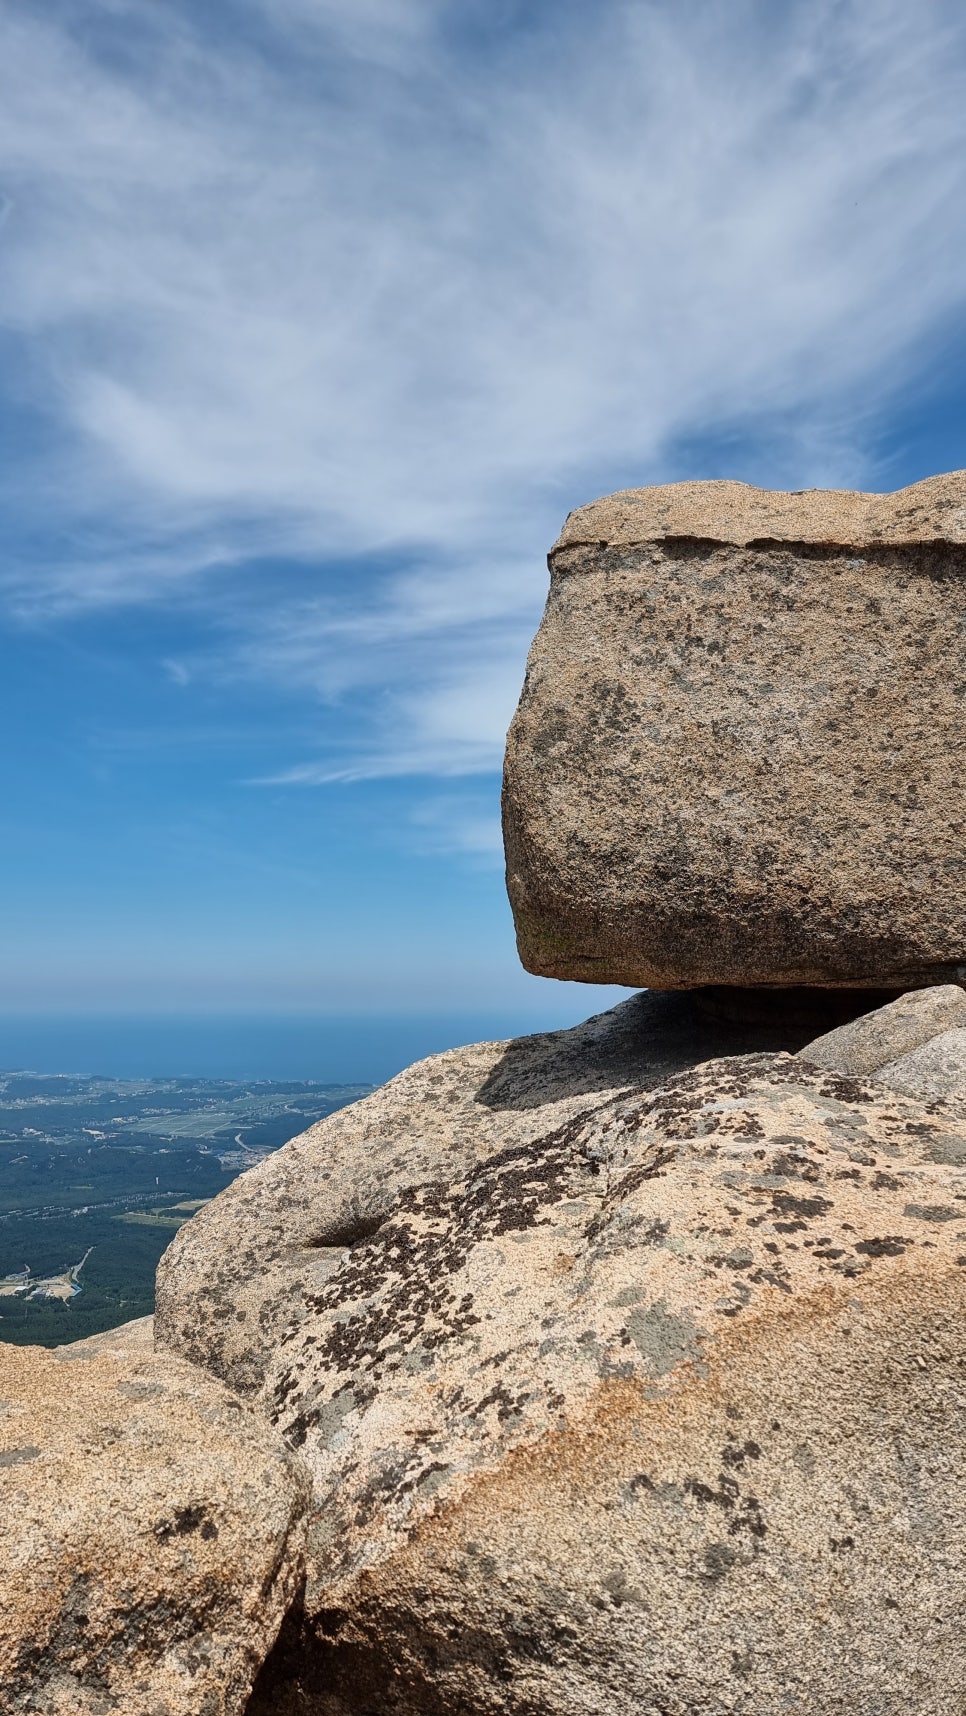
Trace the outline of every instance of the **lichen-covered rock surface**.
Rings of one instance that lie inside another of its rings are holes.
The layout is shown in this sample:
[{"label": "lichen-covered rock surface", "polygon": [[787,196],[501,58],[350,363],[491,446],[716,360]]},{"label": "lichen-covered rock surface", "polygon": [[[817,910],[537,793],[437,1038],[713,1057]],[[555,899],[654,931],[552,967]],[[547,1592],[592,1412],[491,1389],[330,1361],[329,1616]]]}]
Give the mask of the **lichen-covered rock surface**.
[{"label": "lichen-covered rock surface", "polygon": [[[513,1712],[523,1716],[677,1716],[869,1710],[880,1716],[946,1716],[966,1703],[966,1112],[954,1103],[922,1103],[777,1053],[730,1057],[648,1081],[618,1057],[608,1073],[572,1055],[565,1076],[557,1043],[558,1080],[513,1079],[488,1045],[429,1063],[394,1082],[362,1148],[355,1229],[325,1230],[330,1256],[315,1279],[289,1271],[293,1316],[257,1360],[260,1405],[311,1470],[314,1488],[304,1605],[261,1673],[250,1716]],[[330,1157],[332,1223],[352,1204],[343,1114],[281,1151],[305,1186]],[[251,1206],[227,1197],[240,1251],[257,1250],[256,1213],[273,1236],[297,1209],[296,1182],[253,1172]],[[518,1106],[491,1107],[491,1133],[474,1144],[469,1102],[502,1080]],[[216,1227],[177,1242],[203,1296]],[[204,1326],[216,1367],[234,1362],[214,1320]],[[442,1135],[434,1158],[427,1129],[433,1100]],[[181,1326],[159,1308],[158,1330]]]},{"label": "lichen-covered rock surface", "polygon": [[258,1392],[279,1338],[297,1321],[342,1261],[346,1245],[358,1244],[393,1209],[402,1190],[429,1180],[456,1184],[470,1168],[509,1147],[533,1143],[587,1104],[623,1089],[653,1087],[671,1074],[710,1058],[755,1049],[797,1049],[814,1037],[826,1005],[800,999],[790,1008],[771,1000],[765,1019],[743,1020],[705,1009],[689,995],[645,993],[572,1029],[462,1047],[413,1065],[370,1097],[334,1114],[241,1177],[183,1227],[160,1263],[157,1285],[158,1340],[208,1368],[245,1395]]},{"label": "lichen-covered rock surface", "polygon": [[267,1425],[211,1377],[175,1357],[152,1354],[143,1328],[134,1327],[51,1351],[0,1345],[0,1713],[72,1716],[237,1716],[298,1588],[302,1570],[306,1484]]},{"label": "lichen-covered rock surface", "polygon": [[697,482],[620,493],[572,512],[550,557],[551,589],[507,747],[504,801],[508,883],[523,964],[541,975],[654,986],[808,984],[907,988],[966,977],[966,865],[963,836],[966,741],[966,473],[953,473],[886,496],[828,492],[772,493],[729,482]]}]

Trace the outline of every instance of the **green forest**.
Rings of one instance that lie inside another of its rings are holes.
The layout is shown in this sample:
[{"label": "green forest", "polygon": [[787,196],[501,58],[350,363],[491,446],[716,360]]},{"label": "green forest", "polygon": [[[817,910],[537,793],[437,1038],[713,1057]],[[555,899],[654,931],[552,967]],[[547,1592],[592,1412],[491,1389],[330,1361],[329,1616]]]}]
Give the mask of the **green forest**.
[{"label": "green forest", "polygon": [[1,1275],[29,1261],[35,1274],[52,1272],[79,1260],[90,1246],[94,1247],[81,1275],[81,1291],[70,1301],[27,1299],[21,1296],[0,1298],[0,1338],[18,1343],[52,1346],[77,1340],[154,1311],[154,1279],[158,1261],[176,1230],[170,1225],[136,1225],[111,1214],[91,1213],[39,1223],[23,1218],[1,1224],[2,1250]]},{"label": "green forest", "polygon": [[[0,1074],[0,1341],[56,1346],[99,1333],[153,1311],[157,1262],[178,1229],[198,1205],[216,1195],[236,1177],[311,1124],[367,1093],[370,1087],[187,1080],[124,1081]],[[75,1295],[65,1300],[41,1296],[32,1285],[77,1265],[88,1252]],[[2,1292],[18,1273],[29,1270],[31,1292]]]}]

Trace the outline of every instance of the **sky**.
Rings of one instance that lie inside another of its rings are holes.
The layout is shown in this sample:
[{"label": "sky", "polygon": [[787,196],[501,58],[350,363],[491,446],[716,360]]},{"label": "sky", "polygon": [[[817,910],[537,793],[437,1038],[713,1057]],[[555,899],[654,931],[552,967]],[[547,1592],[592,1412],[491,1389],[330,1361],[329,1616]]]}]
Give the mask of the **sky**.
[{"label": "sky", "polygon": [[0,758],[0,1015],[40,1019],[147,1015],[502,1020],[510,1030],[576,1021],[618,994],[529,978],[518,967],[503,886],[498,807],[501,749],[547,589],[545,556],[569,509],[622,486],[723,476],[775,487],[893,488],[966,463],[966,15],[946,0],[407,0],[4,0],[0,16],[0,673],[5,740]]}]

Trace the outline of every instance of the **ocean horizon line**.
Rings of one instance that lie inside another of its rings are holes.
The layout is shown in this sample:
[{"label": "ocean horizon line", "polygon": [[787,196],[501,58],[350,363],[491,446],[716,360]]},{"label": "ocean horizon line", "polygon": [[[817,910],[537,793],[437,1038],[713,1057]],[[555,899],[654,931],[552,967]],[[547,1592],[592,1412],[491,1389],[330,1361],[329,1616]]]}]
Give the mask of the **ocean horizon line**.
[{"label": "ocean horizon line", "polygon": [[338,1084],[380,1084],[421,1058],[469,1043],[516,1037],[572,1025],[602,1008],[595,992],[582,1012],[573,995],[543,1009],[518,1007],[360,1013],[253,1011],[116,1012],[36,1014],[0,1012],[0,1072],[86,1077],[296,1080]]}]

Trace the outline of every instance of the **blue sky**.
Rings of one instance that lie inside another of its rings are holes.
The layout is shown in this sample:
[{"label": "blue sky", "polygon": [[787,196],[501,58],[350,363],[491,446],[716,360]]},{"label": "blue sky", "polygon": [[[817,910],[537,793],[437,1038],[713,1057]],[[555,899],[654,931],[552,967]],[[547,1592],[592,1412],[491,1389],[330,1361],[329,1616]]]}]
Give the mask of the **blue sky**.
[{"label": "blue sky", "polygon": [[190,0],[7,0],[0,16],[0,680],[3,702],[0,1012],[464,1014],[549,1025],[591,1012],[603,993],[531,980],[518,970],[502,883],[497,804],[502,743],[546,590],[545,554],[569,508],[622,486],[694,476],[732,476],[766,485],[890,488],[966,463],[966,20],[946,0],[733,0]]}]

